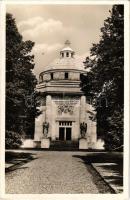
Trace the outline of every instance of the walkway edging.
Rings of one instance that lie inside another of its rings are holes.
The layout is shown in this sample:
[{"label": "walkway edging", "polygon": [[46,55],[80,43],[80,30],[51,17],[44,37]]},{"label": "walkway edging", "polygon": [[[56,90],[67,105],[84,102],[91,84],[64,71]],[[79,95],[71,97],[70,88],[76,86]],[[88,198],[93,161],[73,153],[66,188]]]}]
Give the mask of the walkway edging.
[{"label": "walkway edging", "polygon": [[109,187],[116,195],[117,193],[117,191],[108,183],[97,169],[93,163],[91,163],[91,165],[93,168],[99,175],[102,179]]}]

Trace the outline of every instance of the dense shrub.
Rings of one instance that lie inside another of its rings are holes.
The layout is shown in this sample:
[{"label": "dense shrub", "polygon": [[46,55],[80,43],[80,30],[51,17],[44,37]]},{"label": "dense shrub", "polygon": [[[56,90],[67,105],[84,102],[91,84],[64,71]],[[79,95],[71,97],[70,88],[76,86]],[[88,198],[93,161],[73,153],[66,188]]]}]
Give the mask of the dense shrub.
[{"label": "dense shrub", "polygon": [[15,132],[11,131],[6,131],[5,141],[5,145],[7,149],[17,148],[21,147],[19,146],[22,145],[22,140],[21,135]]}]

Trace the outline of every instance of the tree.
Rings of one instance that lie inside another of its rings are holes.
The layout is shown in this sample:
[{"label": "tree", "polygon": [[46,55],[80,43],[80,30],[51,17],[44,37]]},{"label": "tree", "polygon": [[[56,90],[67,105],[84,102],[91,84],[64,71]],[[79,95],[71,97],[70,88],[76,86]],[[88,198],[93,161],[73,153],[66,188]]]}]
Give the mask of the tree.
[{"label": "tree", "polygon": [[22,37],[18,31],[15,20],[11,14],[7,13],[6,18],[6,130],[15,132],[21,135],[26,134],[28,134],[30,127],[32,127],[34,123],[35,116],[37,115],[37,111],[35,103],[35,101],[31,102],[31,103],[30,107],[28,101],[28,97],[34,94],[35,88],[37,81],[32,71],[34,67],[34,57],[35,56],[31,55],[31,51],[34,45],[34,42],[30,41],[23,41]]},{"label": "tree", "polygon": [[[123,143],[123,116],[124,98],[123,93],[124,95],[124,9],[123,5],[115,5],[112,7],[112,11],[110,11],[110,16],[104,21],[104,25],[101,29],[102,36],[101,34],[100,40],[98,44],[94,44],[90,50],[90,57],[87,57],[85,63],[86,68],[89,68],[89,73],[88,71],[87,76],[83,76],[81,85],[83,90],[86,94],[92,98],[97,102],[102,101],[101,106],[95,106],[97,113],[97,118],[98,136],[102,137],[105,141],[105,145],[106,149],[114,149],[120,147]],[[104,98],[106,103],[107,100],[107,107],[105,103],[103,103]]]}]

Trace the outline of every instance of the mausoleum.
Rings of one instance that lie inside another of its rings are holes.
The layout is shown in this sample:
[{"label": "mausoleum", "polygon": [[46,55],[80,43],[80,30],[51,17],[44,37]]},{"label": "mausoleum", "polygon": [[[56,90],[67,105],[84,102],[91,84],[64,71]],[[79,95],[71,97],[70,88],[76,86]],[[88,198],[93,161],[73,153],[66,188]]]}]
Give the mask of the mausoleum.
[{"label": "mausoleum", "polygon": [[52,143],[59,142],[63,142],[67,144],[67,142],[71,143],[75,142],[79,144],[79,148],[81,148],[79,142],[82,139],[86,140],[84,145],[83,143],[83,149],[91,148],[95,148],[97,140],[96,127],[96,121],[92,119],[95,115],[94,110],[91,105],[87,103],[86,98],[80,86],[80,79],[82,74],[86,74],[87,72],[82,62],[81,62],[76,58],[74,50],[70,46],[70,42],[66,41],[63,49],[59,53],[59,58],[55,60],[43,69],[39,76],[39,83],[36,89],[37,91],[41,92],[42,96],[41,104],[39,108],[41,113],[35,120],[35,126],[34,143],[40,147],[45,148],[49,148]]}]

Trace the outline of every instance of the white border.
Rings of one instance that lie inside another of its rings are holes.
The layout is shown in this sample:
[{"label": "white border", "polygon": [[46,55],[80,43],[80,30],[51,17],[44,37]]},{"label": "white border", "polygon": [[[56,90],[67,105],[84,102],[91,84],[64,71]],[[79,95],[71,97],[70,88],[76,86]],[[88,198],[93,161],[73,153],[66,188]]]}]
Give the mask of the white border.
[{"label": "white border", "polygon": [[129,4],[129,1],[125,0],[110,0],[106,1],[102,0],[21,0],[23,1],[19,0],[5,0],[5,4],[28,4],[35,5],[40,4],[38,5],[42,4],[40,5],[49,4],[47,5],[52,4],[59,4],[64,5],[62,4],[77,5],[106,5],[121,4]]},{"label": "white border", "polygon": [[130,48],[129,41],[129,21],[129,4],[127,5],[126,3],[125,7],[124,18],[124,48],[125,46],[124,51],[124,90],[125,88],[124,93],[124,192],[125,196],[128,192],[129,186],[129,156],[130,154],[129,149],[130,151],[129,146],[130,137],[129,134],[129,125],[130,121],[129,116],[130,106],[129,108],[130,101],[129,97],[130,93],[130,85],[129,78],[130,74],[129,65],[129,46]]},{"label": "white border", "polygon": [[[0,94],[1,92],[0,109],[1,113],[0,120],[0,126],[1,124],[0,131],[1,132],[0,139],[0,145],[1,151],[0,162],[1,166],[0,171],[0,193],[1,197],[8,199],[17,200],[21,199],[26,200],[31,200],[35,199],[40,200],[46,199],[51,200],[58,200],[65,199],[69,200],[76,199],[74,200],[88,199],[86,200],[92,199],[94,200],[102,198],[102,200],[107,199],[111,199],[124,200],[128,199],[128,178],[129,172],[128,174],[129,166],[128,167],[129,159],[129,106],[129,2],[127,1],[102,1],[104,0],[98,1],[94,0],[90,1],[76,1],[72,0],[68,1],[56,1],[48,0],[44,1],[36,0],[20,1],[5,0],[5,1],[0,3],[0,18],[2,18],[1,22],[0,33],[1,37],[0,38],[0,44],[2,44],[1,52],[1,56],[2,60],[0,64],[2,64],[2,67],[0,67]],[[125,63],[124,67],[125,85],[125,89],[124,93],[125,97],[124,118],[124,147],[125,145],[124,152],[124,192],[121,194],[48,194],[5,194],[5,177],[4,168],[5,166],[4,161],[5,157],[4,155],[5,149],[4,151],[5,145],[4,139],[5,137],[5,102],[5,13],[6,9],[5,7],[6,5],[10,5],[13,4],[17,5],[22,4],[28,4],[35,5],[42,4],[40,5],[49,4],[59,4],[64,5],[62,4],[77,5],[107,5],[120,4],[124,4],[125,12],[124,18],[125,24],[124,30],[125,34]]]},{"label": "white border", "polygon": [[4,140],[5,136],[5,6],[4,2],[1,2],[0,5],[0,40],[0,44],[2,48],[0,48],[0,191],[1,197],[4,194],[5,190],[5,138]]}]

